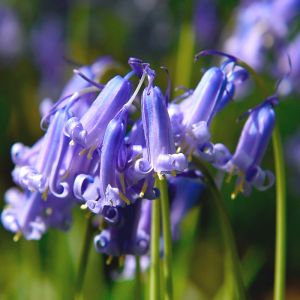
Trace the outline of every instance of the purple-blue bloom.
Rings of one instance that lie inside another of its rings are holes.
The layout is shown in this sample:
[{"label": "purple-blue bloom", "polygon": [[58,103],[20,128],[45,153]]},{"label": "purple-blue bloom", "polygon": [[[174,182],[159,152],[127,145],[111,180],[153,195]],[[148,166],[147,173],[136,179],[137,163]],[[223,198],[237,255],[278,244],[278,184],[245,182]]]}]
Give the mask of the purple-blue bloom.
[{"label": "purple-blue bloom", "polygon": [[176,153],[175,145],[171,129],[170,121],[164,97],[159,88],[150,86],[151,87],[145,89],[142,96],[142,115],[147,151],[147,159],[155,172],[160,173],[169,173],[173,171],[183,171],[187,166],[187,161],[185,157],[182,153]]},{"label": "purple-blue bloom", "polygon": [[129,99],[132,92],[132,86],[128,77],[132,75],[129,73],[127,77],[116,76],[108,82],[89,108],[81,118],[75,116],[67,121],[65,128],[65,132],[74,142],[79,144],[85,148],[83,149],[89,150],[90,154],[98,147],[101,146],[106,128],[109,122]]},{"label": "purple-blue bloom", "polygon": [[183,151],[190,159],[193,154],[200,156],[203,159],[211,162],[217,164],[217,161],[225,151],[219,151],[220,147],[216,147],[211,141],[210,125],[215,115],[225,107],[234,96],[235,86],[247,79],[248,75],[246,70],[235,65],[235,62],[230,59],[224,62],[220,68],[214,67],[206,71],[199,83],[191,95],[178,104],[172,104],[168,107],[173,131],[178,149],[178,151]]},{"label": "purple-blue bloom", "polygon": [[250,111],[248,119],[244,126],[237,146],[234,154],[225,167],[231,174],[237,174],[238,176],[235,190],[232,195],[234,199],[239,192],[244,192],[245,194],[249,194],[253,186],[259,190],[263,191],[271,187],[274,183],[275,178],[272,172],[268,170],[264,171],[260,166],[262,160],[265,153],[275,125],[275,118],[274,105],[278,101],[276,95],[268,99],[257,107]]},{"label": "purple-blue bloom", "polygon": [[118,256],[130,254],[137,255],[141,255],[146,254],[149,248],[149,243],[150,239],[148,235],[143,231],[143,236],[141,236],[141,230],[139,227],[139,223],[146,216],[144,210],[142,210],[143,214],[141,216],[141,201],[139,201],[134,204],[123,208],[119,208],[119,212],[122,218],[121,222],[117,225],[111,225],[94,238],[94,243],[97,251],[112,256]]}]

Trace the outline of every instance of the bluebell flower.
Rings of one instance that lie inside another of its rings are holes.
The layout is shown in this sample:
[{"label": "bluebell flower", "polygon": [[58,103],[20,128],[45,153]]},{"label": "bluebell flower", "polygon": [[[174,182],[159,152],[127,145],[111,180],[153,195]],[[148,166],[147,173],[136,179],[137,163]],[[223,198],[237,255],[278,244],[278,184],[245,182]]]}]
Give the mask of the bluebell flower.
[{"label": "bluebell flower", "polygon": [[89,150],[91,154],[96,148],[101,146],[105,132],[105,130],[109,122],[119,111],[129,99],[132,93],[132,86],[129,80],[130,75],[125,77],[116,76],[108,82],[89,108],[81,118],[75,117],[70,118],[66,124],[65,129],[65,133],[76,143],[80,144],[84,149]]},{"label": "bluebell flower", "polygon": [[50,226],[62,230],[66,230],[70,228],[72,218],[71,214],[71,210],[74,205],[74,201],[70,198],[59,199],[51,195],[48,197],[46,202],[42,197],[42,194],[38,192],[30,192],[28,191],[22,192],[15,188],[12,188],[5,193],[5,200],[7,205],[1,214],[1,219],[2,223],[6,229],[17,234],[14,239],[18,239],[22,234],[27,240],[36,239],[40,239],[41,237]]},{"label": "bluebell flower", "polygon": [[152,169],[159,174],[168,173],[179,171],[183,171],[187,166],[187,158],[181,153],[176,153],[176,149],[167,108],[166,100],[158,86],[153,86],[153,82],[155,75],[155,73],[148,70],[149,84],[143,92],[141,103],[142,103],[141,111],[147,151],[147,161],[149,162]]},{"label": "bluebell flower", "polygon": [[[127,188],[125,184],[122,166],[119,166],[119,156],[121,152],[120,150],[125,137],[128,114],[128,107],[124,107],[109,123],[106,129],[101,150],[99,177],[99,184],[95,185],[93,178],[90,182],[98,192],[97,200],[85,198],[86,201],[89,208],[96,213],[101,212],[104,206],[123,206],[130,203],[130,201],[126,195],[127,193]],[[82,190],[81,186],[84,182],[78,176],[79,180],[75,180],[74,189],[78,191]],[[76,192],[77,196],[81,193]]]},{"label": "bluebell flower", "polygon": [[[86,112],[96,98],[99,92],[103,89],[104,85],[97,83],[108,68],[112,67],[116,63],[109,57],[102,57],[89,66],[83,66],[79,68],[67,83],[64,88],[59,98],[46,113],[42,115],[41,127],[46,129],[50,122],[51,117],[54,115],[57,110],[65,108],[68,114],[68,118],[75,116],[80,119]],[[50,100],[46,99],[47,103]]]},{"label": "bluebell flower", "polygon": [[[98,252],[104,253],[111,256],[118,256],[130,254],[137,255],[141,255],[146,254],[149,248],[149,242],[150,240],[149,235],[143,236],[137,234],[139,225],[138,225],[143,215],[141,215],[141,204],[143,204],[139,201],[134,204],[123,208],[119,208],[122,219],[121,223],[116,226],[109,226],[109,228],[105,229],[98,235],[94,239],[94,244]],[[139,229],[139,233],[141,232]]]},{"label": "bluebell flower", "polygon": [[[50,103],[46,103],[43,112],[42,126],[47,127],[45,135],[41,138],[30,148],[20,143],[14,144],[11,151],[12,159],[16,165],[13,171],[13,180],[25,190],[22,192],[15,189],[9,191],[6,198],[7,205],[2,214],[2,221],[6,228],[19,234],[23,234],[26,239],[38,239],[50,227],[55,227],[66,230],[71,219],[71,208],[82,199],[76,199],[73,189],[74,182],[79,173],[83,173],[95,178],[99,168],[100,154],[98,150],[92,156],[86,157],[82,151],[82,146],[78,144],[74,145],[70,144],[70,138],[64,134],[65,123],[73,115],[82,116],[88,109],[95,99],[100,88],[90,90],[94,84],[93,79],[100,78],[101,72],[112,62],[107,59],[99,60],[90,67],[83,67],[78,75],[70,81],[62,94],[62,98],[51,107]],[[88,197],[96,197],[92,189]],[[92,92],[92,96],[86,94],[86,89]]]},{"label": "bluebell flower", "polygon": [[202,158],[211,162],[217,164],[217,159],[224,153],[217,150],[221,147],[217,147],[211,142],[210,125],[215,115],[225,107],[233,98],[236,84],[247,79],[248,74],[246,70],[237,66],[235,60],[229,59],[222,64],[220,68],[215,67],[211,68],[205,72],[201,80],[191,95],[178,104],[172,104],[168,107],[173,131],[178,148],[178,151],[183,151],[190,159],[193,154],[198,155]]},{"label": "bluebell flower", "polygon": [[[13,178],[16,183],[25,189],[32,191],[38,191],[41,193],[45,193],[44,197],[46,197],[48,192],[48,188],[50,188],[50,192],[54,194],[61,193],[56,190],[62,188],[64,191],[68,187],[62,182],[59,187],[57,186],[59,182],[57,177],[59,170],[60,157],[63,150],[68,144],[63,134],[63,130],[66,119],[66,115],[64,109],[56,112],[52,121],[51,122],[46,134],[43,138],[42,144],[39,150],[38,156],[34,165],[27,165],[19,166],[17,165],[13,172]],[[65,196],[63,190],[62,192],[63,196]]]},{"label": "bluebell flower", "polygon": [[270,98],[254,109],[250,110],[248,119],[244,126],[237,146],[235,152],[232,157],[228,162],[225,167],[231,174],[237,174],[238,176],[235,190],[232,194],[233,200],[239,192],[249,194],[253,186],[259,190],[263,191],[271,187],[274,183],[275,178],[272,172],[268,170],[263,170],[260,166],[261,162],[266,151],[275,125],[275,117],[274,106],[278,101],[276,96]]}]

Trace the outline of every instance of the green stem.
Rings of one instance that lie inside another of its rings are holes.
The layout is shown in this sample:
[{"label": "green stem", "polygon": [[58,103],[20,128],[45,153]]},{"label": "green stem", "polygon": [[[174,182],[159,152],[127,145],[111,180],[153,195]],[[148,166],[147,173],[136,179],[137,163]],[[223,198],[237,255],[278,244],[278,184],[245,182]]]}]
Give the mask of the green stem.
[{"label": "green stem", "polygon": [[160,297],[160,256],[159,252],[160,248],[159,246],[160,238],[160,201],[161,200],[157,199],[152,202],[151,230],[151,255],[150,278],[150,290],[149,288],[150,295],[149,300],[158,300]]},{"label": "green stem", "polygon": [[135,269],[135,299],[138,300],[142,300],[142,279],[140,263],[140,258],[137,254],[135,257],[136,268]]},{"label": "green stem", "polygon": [[86,272],[89,255],[92,240],[93,234],[93,232],[92,215],[90,214],[89,213],[87,222],[85,235],[83,247],[81,253],[79,267],[76,281],[76,285],[75,289],[76,293],[76,299],[80,299],[82,296],[82,291],[84,283],[85,274]]},{"label": "green stem", "polygon": [[286,247],[286,208],[285,171],[283,154],[281,141],[278,127],[276,125],[272,137],[275,163],[276,179],[276,240],[275,257],[274,292],[274,300],[281,300],[285,298],[285,269]]},{"label": "green stem", "polygon": [[161,208],[162,210],[162,224],[163,232],[164,250],[164,254],[163,267],[165,284],[164,295],[164,300],[173,300],[173,292],[172,269],[172,239],[171,228],[170,215],[169,202],[167,182],[165,178],[158,181],[160,193]]},{"label": "green stem", "polygon": [[212,193],[212,197],[213,203],[218,213],[221,224],[221,228],[225,241],[227,247],[229,248],[234,271],[235,275],[235,278],[237,282],[237,287],[236,291],[239,293],[235,299],[246,299],[246,294],[243,281],[242,276],[241,270],[239,262],[239,258],[235,244],[234,236],[229,219],[222,201],[222,197],[216,185],[214,180],[205,165],[197,158],[193,156],[193,161],[195,164],[201,171],[204,176],[206,182],[210,189]]}]

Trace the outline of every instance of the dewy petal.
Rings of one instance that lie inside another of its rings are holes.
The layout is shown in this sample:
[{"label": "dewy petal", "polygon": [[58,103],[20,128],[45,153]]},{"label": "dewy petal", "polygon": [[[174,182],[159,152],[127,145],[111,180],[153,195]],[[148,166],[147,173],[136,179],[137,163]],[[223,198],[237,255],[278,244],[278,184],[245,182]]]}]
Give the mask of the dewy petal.
[{"label": "dewy petal", "polygon": [[142,117],[147,149],[147,158],[156,172],[169,172],[174,170],[183,171],[187,166],[187,160],[181,155],[175,155],[176,151],[169,118],[165,100],[159,88],[150,86],[144,90],[142,97]]}]

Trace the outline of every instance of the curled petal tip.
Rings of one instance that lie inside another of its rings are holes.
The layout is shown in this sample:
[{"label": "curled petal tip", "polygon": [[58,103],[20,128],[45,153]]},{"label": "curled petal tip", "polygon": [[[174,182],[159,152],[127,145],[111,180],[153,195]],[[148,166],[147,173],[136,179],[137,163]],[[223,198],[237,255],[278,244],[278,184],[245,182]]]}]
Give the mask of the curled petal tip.
[{"label": "curled petal tip", "polygon": [[96,249],[96,251],[102,253],[109,245],[109,238],[110,240],[109,233],[106,231],[98,235],[94,238],[94,245]]},{"label": "curled petal tip", "polygon": [[80,121],[77,117],[72,117],[66,122],[64,130],[65,134],[66,135],[71,138],[72,141],[76,141],[77,142],[81,145],[84,146],[86,145],[86,141],[87,131],[85,130],[84,129]]}]

